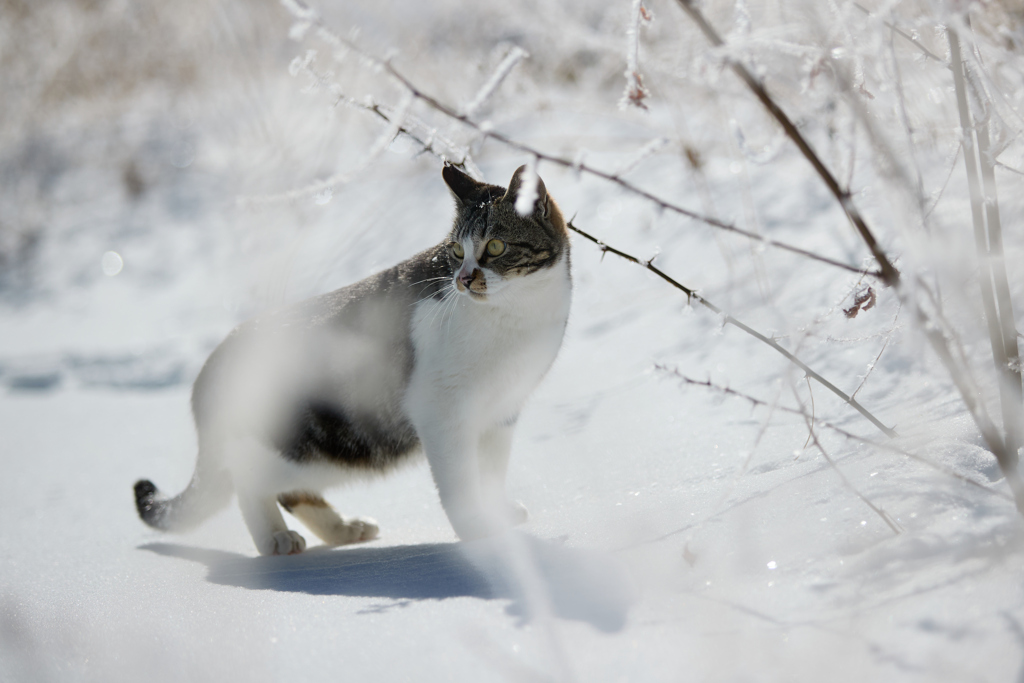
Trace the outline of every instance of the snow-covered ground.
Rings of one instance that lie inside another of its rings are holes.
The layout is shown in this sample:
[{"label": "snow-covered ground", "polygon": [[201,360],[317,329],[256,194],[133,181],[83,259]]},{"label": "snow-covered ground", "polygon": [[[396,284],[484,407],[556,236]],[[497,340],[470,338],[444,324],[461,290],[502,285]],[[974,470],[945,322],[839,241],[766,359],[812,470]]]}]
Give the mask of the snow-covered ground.
[{"label": "snow-covered ground", "polygon": [[[384,125],[365,111],[330,112],[327,99],[288,75],[288,61],[308,47],[284,42],[290,21],[282,10],[271,23],[283,40],[236,88],[222,84],[180,100],[147,91],[109,122],[81,112],[30,145],[4,163],[4,207],[31,199],[45,227],[22,272],[6,261],[0,327],[0,681],[338,681],[993,681],[1024,680],[1024,527],[999,472],[950,381],[892,295],[876,284],[878,304],[851,319],[842,314],[862,288],[857,275],[735,238],[657,208],[602,180],[544,163],[538,168],[551,194],[579,227],[657,266],[745,322],[774,337],[900,432],[892,441],[773,352],[648,272],[573,237],[574,306],[561,355],[519,420],[509,478],[510,494],[528,507],[531,519],[510,539],[456,543],[424,464],[328,495],[341,512],[376,517],[382,536],[371,543],[286,557],[258,557],[235,505],[188,534],[160,535],[137,520],[131,487],[142,476],[169,492],[182,489],[191,475],[196,441],[188,408],[190,382],[219,338],[249,315],[360,279],[443,238],[452,212],[437,158],[401,138],[371,164],[358,164]],[[497,93],[493,124],[514,138],[570,158],[588,148],[587,162],[618,169],[653,138],[673,130],[707,156],[698,166],[668,152],[652,156],[625,177],[646,190],[855,265],[868,255],[798,153],[765,132],[772,153],[756,159],[712,136],[727,125],[717,104],[705,99],[642,111],[618,110],[619,81],[558,87],[527,65],[505,85],[520,104],[504,117]],[[429,31],[504,15],[497,7],[458,19],[458,3],[443,3],[443,11],[393,63],[415,77],[453,59]],[[466,102],[501,57],[480,49],[480,69],[424,82],[446,103]],[[503,184],[529,156],[477,139],[469,145],[486,180]],[[983,369],[989,342],[967,325],[977,313],[970,294],[947,291],[967,354]],[[938,203],[939,230],[955,226],[970,249],[965,183],[956,175]],[[385,53],[393,14],[357,3],[345,21],[361,21],[365,43]],[[625,25],[627,2],[614,25],[591,19],[564,27],[570,39],[595,50]],[[938,143],[918,159],[927,192],[939,190],[956,159]],[[858,201],[882,225],[889,207],[867,163],[857,168]],[[264,200],[345,169],[358,171],[332,190],[289,201]],[[852,440],[818,423],[811,438],[800,404],[817,418],[927,460]],[[1021,217],[1018,179],[999,175],[1006,225]],[[766,127],[755,102],[729,112],[753,139]],[[550,29],[519,22],[508,40],[541,41]],[[914,268],[912,241],[894,230],[885,241]],[[655,5],[656,21],[668,21],[673,4]],[[1008,251],[1020,255],[1020,236],[1007,234]],[[764,400],[768,407],[722,391],[727,388]]]}]

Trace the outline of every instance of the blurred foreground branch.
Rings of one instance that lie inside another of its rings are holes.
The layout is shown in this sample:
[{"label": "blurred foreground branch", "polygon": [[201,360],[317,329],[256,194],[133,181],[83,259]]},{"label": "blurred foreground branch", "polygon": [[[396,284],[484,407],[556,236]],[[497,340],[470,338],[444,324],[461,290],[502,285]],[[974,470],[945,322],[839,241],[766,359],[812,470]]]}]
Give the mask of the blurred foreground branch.
[{"label": "blurred foreground branch", "polygon": [[1024,395],[1022,391],[1021,364],[1011,298],[1003,253],[1001,223],[994,174],[994,163],[989,147],[988,121],[984,117],[974,126],[967,98],[964,69],[958,34],[954,27],[947,27],[952,70],[962,134],[965,166],[969,189],[975,241],[980,268],[979,284],[999,389],[1003,420],[1004,441],[1001,446],[990,444],[1004,474],[1012,484],[1017,483],[1018,507],[1024,502],[1024,487],[1020,483],[1018,469],[1019,459],[1018,450],[1022,443],[1022,421],[1024,417]]}]

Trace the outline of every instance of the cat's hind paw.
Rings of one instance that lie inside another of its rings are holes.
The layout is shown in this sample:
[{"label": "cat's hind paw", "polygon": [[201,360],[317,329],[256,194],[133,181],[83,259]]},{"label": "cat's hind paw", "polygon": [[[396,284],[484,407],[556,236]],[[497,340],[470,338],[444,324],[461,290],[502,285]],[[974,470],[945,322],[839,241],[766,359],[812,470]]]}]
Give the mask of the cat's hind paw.
[{"label": "cat's hind paw", "polygon": [[337,546],[366,541],[376,538],[379,532],[379,526],[373,518],[347,517],[349,518],[339,518],[337,522],[331,524],[320,530],[324,533],[317,533],[327,545]]},{"label": "cat's hind paw", "polygon": [[264,543],[260,544],[259,550],[262,555],[289,555],[301,553],[306,549],[306,541],[299,533],[289,530],[276,532],[269,538]]}]

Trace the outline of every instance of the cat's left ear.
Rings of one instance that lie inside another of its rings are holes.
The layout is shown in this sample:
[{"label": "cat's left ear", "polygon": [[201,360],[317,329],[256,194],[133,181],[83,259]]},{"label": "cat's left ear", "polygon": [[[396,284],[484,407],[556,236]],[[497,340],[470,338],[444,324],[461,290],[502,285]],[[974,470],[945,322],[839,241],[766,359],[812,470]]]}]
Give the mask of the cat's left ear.
[{"label": "cat's left ear", "polygon": [[[511,202],[515,204],[526,180],[527,170],[527,166],[522,164],[514,173],[510,181],[508,189],[502,200],[504,202]],[[532,214],[546,219],[548,212],[547,192],[543,181],[539,176],[535,176],[535,187],[536,197],[534,203]]]},{"label": "cat's left ear", "polygon": [[477,181],[454,166],[446,162],[442,172],[443,179],[457,200],[464,205],[474,204],[487,189],[489,185]]}]

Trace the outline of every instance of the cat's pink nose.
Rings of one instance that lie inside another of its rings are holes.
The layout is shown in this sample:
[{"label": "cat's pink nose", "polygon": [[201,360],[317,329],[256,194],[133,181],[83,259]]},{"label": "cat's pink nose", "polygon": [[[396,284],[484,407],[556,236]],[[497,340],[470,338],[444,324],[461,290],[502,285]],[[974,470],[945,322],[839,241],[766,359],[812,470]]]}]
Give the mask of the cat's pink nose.
[{"label": "cat's pink nose", "polygon": [[475,269],[472,273],[461,271],[458,275],[458,281],[464,286],[468,288],[471,283],[474,280],[476,273]]}]

